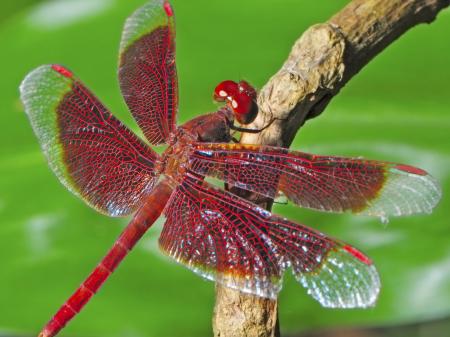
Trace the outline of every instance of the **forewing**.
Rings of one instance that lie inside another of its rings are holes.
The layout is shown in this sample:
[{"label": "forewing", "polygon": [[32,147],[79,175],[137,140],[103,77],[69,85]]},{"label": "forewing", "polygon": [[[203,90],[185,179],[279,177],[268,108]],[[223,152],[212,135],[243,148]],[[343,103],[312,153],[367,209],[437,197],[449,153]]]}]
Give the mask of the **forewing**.
[{"label": "forewing", "polygon": [[279,217],[230,193],[212,187],[193,177],[187,177],[183,183],[176,189],[165,211],[167,219],[160,238],[160,246],[165,253],[204,277],[214,280],[234,289],[264,297],[275,298],[282,286],[282,277],[286,268],[291,267],[296,279],[307,289],[309,294],[326,307],[365,307],[373,305],[376,301],[380,286],[378,275],[371,261],[359,251],[352,247],[332,239],[314,230]]},{"label": "forewing", "polygon": [[148,140],[155,145],[166,142],[170,133],[174,130],[178,101],[178,89],[175,59],[175,27],[173,11],[168,2],[161,0],[153,0],[137,10],[132,16],[127,19],[122,36],[120,51],[119,81],[123,96],[132,114]]},{"label": "forewing", "polygon": [[144,197],[152,188],[155,182],[154,168],[157,155],[132,132],[110,113],[99,101],[69,70],[57,65],[45,65],[36,69],[27,76],[20,87],[21,99],[36,135],[52,169],[63,184],[74,193],[82,198],[91,206],[99,211],[112,216],[119,216],[128,214],[137,208]]},{"label": "forewing", "polygon": [[197,143],[191,156],[191,169],[197,173],[221,179],[231,185],[264,195],[271,198],[276,197],[278,191],[283,192],[289,200],[300,206],[330,212],[349,212],[382,217],[406,215],[431,212],[441,198],[441,192],[438,182],[426,172],[414,167],[399,164],[354,158],[319,156],[276,147],[234,144],[207,144]]}]

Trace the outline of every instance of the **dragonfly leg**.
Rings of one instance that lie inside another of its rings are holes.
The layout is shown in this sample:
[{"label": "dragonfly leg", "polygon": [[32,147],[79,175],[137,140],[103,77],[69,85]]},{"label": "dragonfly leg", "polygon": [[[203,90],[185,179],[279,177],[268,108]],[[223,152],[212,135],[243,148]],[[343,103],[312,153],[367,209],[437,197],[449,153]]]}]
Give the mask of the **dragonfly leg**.
[{"label": "dragonfly leg", "polygon": [[272,118],[268,124],[267,124],[263,127],[259,129],[251,129],[243,127],[236,126],[232,121],[230,121],[229,126],[230,129],[238,132],[255,133],[260,133],[271,125],[275,119]]}]

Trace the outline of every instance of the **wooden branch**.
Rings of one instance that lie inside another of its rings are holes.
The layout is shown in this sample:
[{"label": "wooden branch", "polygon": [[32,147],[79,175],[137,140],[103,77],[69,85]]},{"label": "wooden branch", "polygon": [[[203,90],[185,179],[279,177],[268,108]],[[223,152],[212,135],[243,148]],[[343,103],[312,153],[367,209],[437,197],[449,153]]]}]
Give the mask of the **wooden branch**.
[{"label": "wooden branch", "polygon": [[[261,133],[255,134],[244,133],[240,143],[273,145],[289,147],[300,127],[309,119],[318,116],[342,87],[374,57],[396,39],[417,24],[432,22],[440,10],[450,5],[450,0],[354,0],[327,22],[310,27],[294,45],[288,58],[278,73],[274,75],[262,89],[258,98],[260,113],[250,128],[260,129],[274,119],[273,123]],[[277,301],[244,294],[217,284],[213,323],[214,337],[273,337],[279,335],[277,315]]]},{"label": "wooden branch", "polygon": [[213,326],[214,336],[219,337],[237,337],[242,336],[257,337],[279,337],[277,301],[251,295],[245,294],[230,288],[216,284],[216,302],[213,315]]}]

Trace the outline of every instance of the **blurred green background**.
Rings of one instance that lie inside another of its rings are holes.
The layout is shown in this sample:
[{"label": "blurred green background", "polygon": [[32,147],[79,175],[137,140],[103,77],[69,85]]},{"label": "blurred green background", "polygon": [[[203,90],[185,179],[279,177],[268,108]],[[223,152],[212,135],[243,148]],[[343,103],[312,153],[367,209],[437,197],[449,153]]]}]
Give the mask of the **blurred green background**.
[{"label": "blurred green background", "polygon": [[[366,310],[333,310],[321,308],[290,275],[286,274],[285,287],[280,296],[280,320],[283,333],[293,335],[302,331],[336,327],[395,325],[443,319],[450,316],[450,181],[449,176],[450,154],[450,89],[450,10],[440,13],[436,22],[414,28],[377,57],[345,87],[320,117],[309,122],[300,131],[292,147],[320,154],[361,156],[407,163],[429,170],[442,183],[444,195],[439,207],[430,215],[392,219],[387,227],[375,219],[345,215],[322,214],[289,206],[276,206],[274,211],[351,243],[368,253],[374,260],[382,278],[382,290],[377,307]],[[43,1],[21,0],[0,3],[0,100],[1,104],[0,165],[0,335],[11,336],[35,335],[87,275],[111,245],[128,220],[105,217],[96,213],[63,188],[48,168],[18,99],[18,86],[28,71],[43,63],[61,63],[73,70],[119,118],[136,130],[120,94],[116,77],[118,46],[124,19],[145,0],[65,0]],[[190,1],[172,0],[177,16],[177,58],[180,86],[180,123],[215,108],[211,98],[212,89],[220,80],[245,78],[260,88],[282,64],[296,38],[311,24],[325,21],[348,2],[341,0],[266,0]],[[151,230],[85,310],[63,331],[62,336],[171,336],[210,336],[215,286],[162,256],[157,250],[157,239],[161,224]],[[443,324],[438,332],[450,336],[449,324]]]}]

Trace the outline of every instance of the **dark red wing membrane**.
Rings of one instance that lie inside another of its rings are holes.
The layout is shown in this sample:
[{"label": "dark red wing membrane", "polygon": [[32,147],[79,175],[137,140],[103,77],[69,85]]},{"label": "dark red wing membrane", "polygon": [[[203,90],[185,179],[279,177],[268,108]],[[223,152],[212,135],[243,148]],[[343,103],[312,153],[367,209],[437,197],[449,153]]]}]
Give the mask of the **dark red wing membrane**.
[{"label": "dark red wing membrane", "polygon": [[364,159],[320,156],[275,147],[233,144],[207,144],[197,143],[190,158],[191,169],[198,174],[219,178],[231,185],[274,198],[279,190],[298,206],[333,212],[351,211],[357,213],[385,217],[392,215],[404,215],[423,212],[430,212],[440,199],[441,191],[437,182],[424,171],[410,166]]},{"label": "dark red wing membrane", "polygon": [[324,306],[333,307],[362,307],[374,305],[380,286],[377,273],[370,260],[353,247],[338,242],[310,228],[296,224],[276,216],[230,193],[214,188],[192,176],[187,176],[183,183],[176,189],[165,211],[167,219],[160,238],[160,245],[163,251],[179,262],[205,277],[242,291],[260,296],[275,298],[282,285],[281,278],[286,268],[291,267],[298,281],[307,288],[309,293]]},{"label": "dark red wing membrane", "polygon": [[57,65],[46,65],[38,68],[29,74],[21,85],[21,97],[32,125],[51,167],[62,183],[73,192],[81,197],[91,206],[104,213],[114,216],[126,215],[135,210],[153,187],[156,180],[154,168],[158,155],[153,151],[109,112],[100,102],[69,70]]},{"label": "dark red wing membrane", "polygon": [[162,0],[150,2],[139,9],[127,20],[124,30],[121,43],[119,77],[122,94],[134,117],[146,137],[152,144],[157,145],[166,142],[170,133],[174,130],[178,100],[178,94],[175,58],[175,29],[173,12],[169,4]]}]

